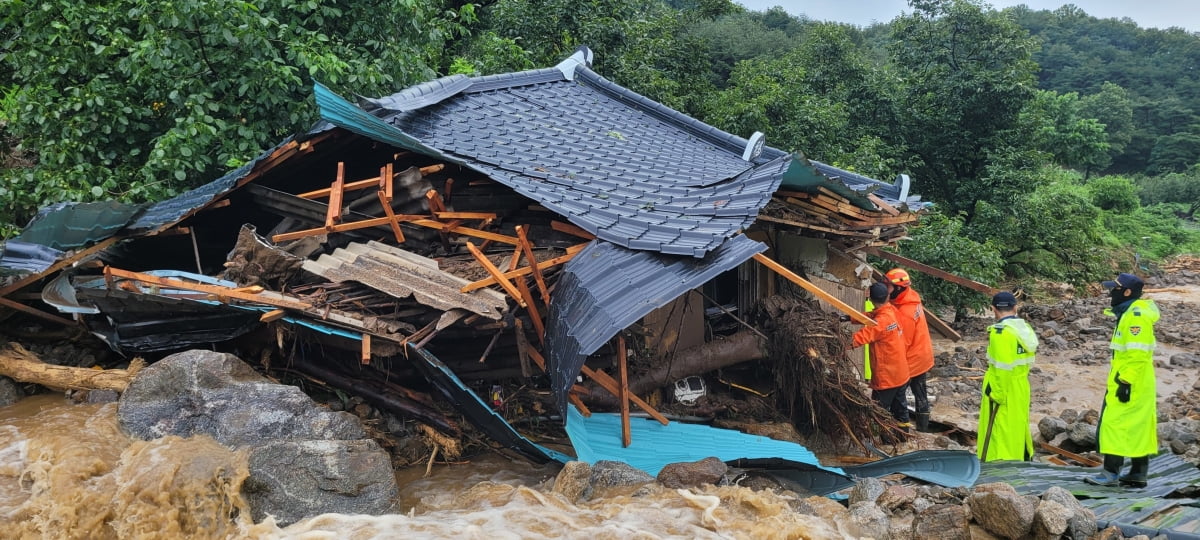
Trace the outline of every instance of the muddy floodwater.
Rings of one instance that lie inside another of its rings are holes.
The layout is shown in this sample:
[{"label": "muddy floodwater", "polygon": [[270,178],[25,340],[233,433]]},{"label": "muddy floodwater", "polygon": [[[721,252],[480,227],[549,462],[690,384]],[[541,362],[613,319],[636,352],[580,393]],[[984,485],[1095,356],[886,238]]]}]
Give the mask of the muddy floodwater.
[{"label": "muddy floodwater", "polygon": [[281,529],[269,519],[254,524],[238,489],[247,475],[246,456],[225,448],[206,437],[133,440],[119,430],[115,405],[70,404],[58,393],[30,397],[0,410],[0,518],[4,526],[1,538],[41,539],[242,538],[283,539],[455,538],[459,539],[552,538],[624,539],[637,538],[841,538],[848,536],[821,518],[792,511],[796,497],[732,486],[676,491],[656,484],[643,487],[636,493],[613,491],[575,505],[549,490],[559,466],[537,466],[487,453],[463,465],[435,466],[428,478],[423,467],[398,471],[402,514],[376,516],[325,514]]}]

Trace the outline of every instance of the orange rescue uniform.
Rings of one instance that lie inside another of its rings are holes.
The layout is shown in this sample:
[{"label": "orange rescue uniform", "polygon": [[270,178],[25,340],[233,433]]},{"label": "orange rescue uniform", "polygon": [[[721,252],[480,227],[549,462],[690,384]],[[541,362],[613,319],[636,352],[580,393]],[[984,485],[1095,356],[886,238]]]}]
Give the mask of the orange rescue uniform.
[{"label": "orange rescue uniform", "polygon": [[878,323],[874,326],[866,326],[853,334],[853,342],[855,347],[871,344],[870,351],[871,374],[870,387],[874,390],[884,390],[899,387],[907,383],[909,379],[909,365],[905,358],[905,342],[901,323],[897,320],[898,310],[890,302],[876,308],[870,315]]},{"label": "orange rescue uniform", "polygon": [[929,371],[934,366],[934,356],[929,329],[921,299],[917,292],[910,287],[889,302],[895,305],[898,312],[897,317],[904,334],[908,364],[909,377],[916,377]]}]

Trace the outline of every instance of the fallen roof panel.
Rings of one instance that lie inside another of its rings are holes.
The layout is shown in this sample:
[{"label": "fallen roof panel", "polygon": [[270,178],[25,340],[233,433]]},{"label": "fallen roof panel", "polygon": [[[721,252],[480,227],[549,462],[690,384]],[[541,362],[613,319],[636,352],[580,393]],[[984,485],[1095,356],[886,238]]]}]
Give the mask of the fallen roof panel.
[{"label": "fallen roof panel", "polygon": [[553,388],[561,412],[566,410],[567,391],[574,382],[587,358],[621,330],[658,308],[725,271],[732,269],[766,249],[765,245],[744,236],[735,236],[702,259],[672,256],[646,251],[633,251],[602,241],[593,241],[565,265],[557,282],[547,318],[546,351]]}]

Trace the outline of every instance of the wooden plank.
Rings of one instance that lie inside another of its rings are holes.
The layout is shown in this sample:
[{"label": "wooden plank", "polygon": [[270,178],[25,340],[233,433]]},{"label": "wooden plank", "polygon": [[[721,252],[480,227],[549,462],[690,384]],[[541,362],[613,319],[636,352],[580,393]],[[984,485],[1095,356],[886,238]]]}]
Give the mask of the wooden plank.
[{"label": "wooden plank", "polygon": [[[571,253],[537,263],[538,270],[545,270],[554,266],[565,263],[572,259],[578,251]],[[460,290],[460,292],[466,293],[489,286],[497,284],[498,282],[495,277],[491,277],[465,285]],[[531,267],[523,267],[511,272],[507,272],[502,275],[507,279],[518,278],[532,272]]]},{"label": "wooden plank", "polygon": [[596,236],[579,227],[571,224],[555,220],[551,222],[552,230],[565,233],[589,240],[593,240]]},{"label": "wooden plank", "polygon": [[530,379],[533,375],[530,364],[531,356],[529,350],[533,348],[529,343],[524,331],[524,323],[519,319],[514,320],[515,333],[515,337],[518,350],[518,357],[522,375],[526,379]]},{"label": "wooden plank", "polygon": [[443,212],[434,212],[435,217],[439,219],[461,219],[465,220],[484,219],[495,219],[498,217],[496,213],[482,212],[459,212],[443,211]]},{"label": "wooden plank", "polygon": [[331,187],[330,196],[327,208],[326,220],[325,225],[326,229],[330,229],[336,224],[342,221],[341,211],[343,202],[343,190],[345,182],[345,162],[338,162],[336,178]]},{"label": "wooden plank", "polygon": [[428,200],[429,208],[432,214],[436,214],[436,212],[446,212],[447,210],[439,193],[435,189],[430,189],[425,196]]},{"label": "wooden plank", "polygon": [[301,310],[310,310],[314,308],[310,305],[301,302],[265,297],[259,295],[236,291],[235,289],[214,285],[196,283],[123,270],[107,266],[104,270],[105,281],[111,285],[113,278],[122,278],[157,285],[161,287],[202,292],[214,295],[220,299],[234,299],[264,305],[269,305],[283,308]]},{"label": "wooden plank", "polygon": [[402,244],[406,240],[397,220],[397,217],[392,207],[393,196],[392,169],[392,164],[388,162],[381,170],[378,195],[383,210],[387,218],[397,243]]},{"label": "wooden plank", "polygon": [[627,368],[627,359],[625,342],[623,336],[618,335],[618,363],[620,396],[619,396],[622,433],[622,441],[623,447],[629,447],[631,443],[631,434],[629,402],[629,388]]},{"label": "wooden plank", "polygon": [[519,240],[515,237],[499,234],[461,226],[453,226],[449,224],[429,219],[426,215],[421,219],[417,219],[409,222],[413,224],[444,231],[503,243],[514,246],[518,244]]},{"label": "wooden plank", "polygon": [[929,326],[945,337],[955,342],[961,341],[962,336],[945,322],[940,319],[929,310],[925,308],[924,312],[926,316]]},{"label": "wooden plank", "polygon": [[869,193],[866,197],[884,212],[892,216],[898,216],[901,212],[873,193]]},{"label": "wooden plank", "polygon": [[360,360],[362,365],[369,365],[371,358],[371,338],[370,334],[366,334],[362,334],[361,347],[361,353]]},{"label": "wooden plank", "polygon": [[765,221],[787,225],[844,236],[860,238],[875,238],[877,235],[855,231],[848,231],[790,220],[763,215],[759,215],[757,219],[761,221]]},{"label": "wooden plank", "polygon": [[260,317],[260,322],[266,323],[271,322],[283,318],[287,314],[286,310],[282,309],[276,309],[271,311],[263,313]]},{"label": "wooden plank", "polygon": [[0,297],[0,305],[2,305],[44,320],[67,326],[73,326],[77,325],[76,321],[71,320],[51,314],[6,298]]},{"label": "wooden plank", "polygon": [[880,257],[921,272],[962,286],[984,294],[990,297],[996,294],[999,290],[978,282],[958,276],[900,255],[884,251],[874,247],[865,247],[862,251],[866,253]]},{"label": "wooden plank", "polygon": [[1097,467],[1102,465],[1101,461],[1092,460],[1086,457],[1070,452],[1058,447],[1056,447],[1044,442],[1038,442],[1039,446],[1044,449],[1051,452],[1070,459],[1090,467]]},{"label": "wooden plank", "polygon": [[501,271],[472,243],[468,241],[467,246],[468,250],[506,292],[522,307],[527,307],[526,303],[517,289]]},{"label": "wooden plank", "polygon": [[568,393],[568,398],[570,402],[576,406],[579,410],[580,414],[586,418],[591,416],[591,412],[582,401],[578,396],[573,393]]},{"label": "wooden plank", "polygon": [[536,306],[535,301],[524,277],[516,279],[516,283],[524,301],[538,338],[539,344],[544,345],[545,327],[539,311]]},{"label": "wooden plank", "polygon": [[[549,307],[550,301],[550,297],[548,289],[542,273],[535,263],[536,259],[533,252],[531,243],[528,239],[525,227],[521,226],[515,226],[517,236],[520,242],[520,247],[529,261],[535,281],[545,305]],[[514,268],[509,270],[516,270]]]},{"label": "wooden plank", "polygon": [[434,164],[427,166],[421,167],[418,169],[421,175],[425,176],[436,173],[441,171],[445,168],[445,164]]},{"label": "wooden plank", "polygon": [[754,259],[783,276],[792,282],[833,306],[861,324],[874,326],[876,321],[850,306],[801,277],[779,263],[760,253],[754,254]]},{"label": "wooden plank", "polygon": [[[619,398],[621,394],[619,390],[618,383],[609,375],[603,371],[591,369],[585,365],[580,370],[586,375],[594,380],[604,389],[614,396]],[[655,409],[646,403],[636,394],[630,393],[629,398],[633,403],[637,405],[653,418],[658,421],[663,425],[669,424],[669,420]]]},{"label": "wooden plank", "polygon": [[392,216],[388,216],[363,220],[354,222],[337,224],[330,228],[323,227],[283,233],[272,236],[272,242],[278,243],[321,234],[334,233],[386,225],[394,221],[414,223],[421,220],[429,220],[427,215],[415,215],[395,214]]}]

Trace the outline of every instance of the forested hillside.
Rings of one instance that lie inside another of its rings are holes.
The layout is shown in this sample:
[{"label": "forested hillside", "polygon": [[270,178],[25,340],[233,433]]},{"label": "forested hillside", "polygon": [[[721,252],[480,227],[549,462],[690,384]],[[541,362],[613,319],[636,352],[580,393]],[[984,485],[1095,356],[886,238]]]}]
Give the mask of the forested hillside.
[{"label": "forested hillside", "polygon": [[[596,52],[596,71],[635,91],[738,135],[765,132],[768,144],[885,180],[909,173],[915,189],[938,208],[911,235],[905,254],[981,281],[999,283],[1045,279],[1083,284],[1132,264],[1135,255],[1161,257],[1200,247],[1191,219],[1200,203],[1200,95],[1195,68],[1200,57],[1200,37],[1186,32],[1139,29],[1134,23],[1092,18],[1075,8],[1046,11],[987,9],[981,0],[913,0],[909,14],[868,28],[811,21],[776,9],[755,13],[727,0],[495,0],[476,4],[455,0],[385,0],[179,1],[118,0],[99,7],[51,0],[0,4],[0,228],[12,235],[41,205],[64,200],[154,201],[215,178],[316,120],[311,84],[318,80],[343,95],[384,95],[430,78],[457,73],[481,75],[555,65],[582,44]],[[966,306],[980,302],[975,294],[941,282],[921,284],[933,301]]]}]

